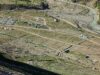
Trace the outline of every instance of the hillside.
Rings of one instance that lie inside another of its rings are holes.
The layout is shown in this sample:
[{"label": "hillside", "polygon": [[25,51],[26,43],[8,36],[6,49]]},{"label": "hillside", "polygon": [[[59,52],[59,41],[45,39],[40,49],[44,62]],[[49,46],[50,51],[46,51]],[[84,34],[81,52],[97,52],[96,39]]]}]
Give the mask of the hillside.
[{"label": "hillside", "polygon": [[[0,51],[0,57],[2,54],[5,58],[28,64],[29,65],[41,68],[42,69],[62,75],[100,75],[100,25],[97,24],[98,19],[98,15],[96,11],[96,10],[89,6],[89,4],[83,5],[82,1],[77,3],[78,2],[65,1],[55,0],[57,1],[50,0],[44,1],[44,3],[43,4],[41,0],[31,0],[30,4],[25,1],[18,1],[17,5],[14,0],[0,0]],[[5,62],[7,64],[3,65],[2,63],[3,59],[1,57],[2,61],[0,59],[0,75],[5,75],[2,73],[4,73],[8,75],[35,75],[33,74],[29,73],[22,71],[14,69],[13,70],[14,66],[10,67],[4,66],[7,65],[11,65],[9,62],[9,64]],[[26,66],[22,65],[21,68],[25,67]],[[45,75],[49,75],[51,74],[47,74]]]}]

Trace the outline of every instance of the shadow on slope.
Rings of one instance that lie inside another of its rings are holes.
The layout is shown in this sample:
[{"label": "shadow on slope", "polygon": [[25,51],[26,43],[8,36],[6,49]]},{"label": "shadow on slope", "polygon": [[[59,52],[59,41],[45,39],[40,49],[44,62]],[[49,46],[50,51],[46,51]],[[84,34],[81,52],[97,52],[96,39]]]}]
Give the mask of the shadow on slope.
[{"label": "shadow on slope", "polygon": [[11,4],[0,4],[0,10],[20,10],[31,9],[29,10],[33,9],[38,10],[42,10],[49,9],[49,5],[47,4],[42,3],[39,5],[30,5],[18,4],[19,5]]},{"label": "shadow on slope", "polygon": [[48,71],[37,67],[33,66],[20,62],[9,59],[7,59],[7,58],[3,56],[4,55],[0,53],[0,65],[6,67],[15,71],[24,73],[25,75],[29,74],[30,75],[59,75],[59,74]]}]

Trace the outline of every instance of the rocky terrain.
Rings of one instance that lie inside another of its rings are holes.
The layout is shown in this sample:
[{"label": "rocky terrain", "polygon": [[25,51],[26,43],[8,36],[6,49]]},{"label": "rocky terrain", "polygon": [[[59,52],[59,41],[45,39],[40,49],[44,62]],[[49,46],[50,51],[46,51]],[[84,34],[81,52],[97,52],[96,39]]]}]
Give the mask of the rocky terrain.
[{"label": "rocky terrain", "polygon": [[[1,4],[5,4],[9,5],[9,8],[13,5],[15,6],[13,9],[4,8],[4,10],[2,6],[4,5],[1,5],[0,14],[0,55],[2,55],[7,59],[13,60],[16,61],[40,68],[51,72],[57,73],[57,75],[100,75],[100,26],[97,22],[99,17],[98,16],[97,11],[90,6],[92,4],[88,5],[90,2],[88,4],[82,5],[85,4],[81,1],[83,0],[77,2],[79,3],[69,0],[47,0],[46,4],[41,2],[41,0],[31,0],[31,2],[27,7],[27,2],[18,0],[20,1],[18,3],[23,5],[16,6],[15,2],[14,0],[0,0]],[[0,57],[0,75],[34,75],[34,74],[30,72],[30,74],[26,72],[24,73],[25,70],[30,70],[30,68],[23,69],[24,66],[25,68],[25,65],[20,66],[18,67],[24,70],[20,71],[12,68],[16,68],[13,65],[9,67],[5,66],[6,65],[11,65],[9,62],[3,65],[2,63],[4,58]],[[16,65],[16,62],[12,63]],[[44,74],[47,75],[52,75],[50,74]],[[32,7],[30,9],[29,5],[30,6]]]}]

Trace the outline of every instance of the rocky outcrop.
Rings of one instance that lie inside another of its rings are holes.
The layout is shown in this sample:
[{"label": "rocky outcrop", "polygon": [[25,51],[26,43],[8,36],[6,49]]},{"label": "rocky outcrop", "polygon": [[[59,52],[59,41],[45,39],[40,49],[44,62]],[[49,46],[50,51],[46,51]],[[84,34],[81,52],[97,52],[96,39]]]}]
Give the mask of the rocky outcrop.
[{"label": "rocky outcrop", "polygon": [[9,17],[0,17],[0,24],[5,25],[14,25],[16,23],[16,19]]}]

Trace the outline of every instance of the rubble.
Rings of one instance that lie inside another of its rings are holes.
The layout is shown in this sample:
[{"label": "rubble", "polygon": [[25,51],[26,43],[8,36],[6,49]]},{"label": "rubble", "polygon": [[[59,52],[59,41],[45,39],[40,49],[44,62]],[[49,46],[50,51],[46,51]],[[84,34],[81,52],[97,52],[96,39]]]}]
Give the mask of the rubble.
[{"label": "rubble", "polygon": [[48,26],[46,25],[41,24],[36,22],[28,21],[18,21],[22,24],[32,26],[32,27],[37,28],[48,29]]},{"label": "rubble", "polygon": [[89,38],[85,35],[83,34],[81,34],[80,36],[80,40],[81,39],[85,40]]},{"label": "rubble", "polygon": [[2,17],[4,18],[0,17],[0,24],[5,25],[14,25],[16,23],[16,19],[9,17]]}]

